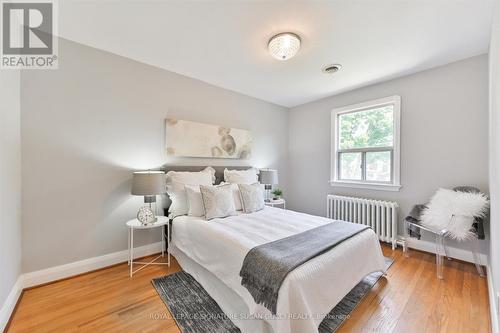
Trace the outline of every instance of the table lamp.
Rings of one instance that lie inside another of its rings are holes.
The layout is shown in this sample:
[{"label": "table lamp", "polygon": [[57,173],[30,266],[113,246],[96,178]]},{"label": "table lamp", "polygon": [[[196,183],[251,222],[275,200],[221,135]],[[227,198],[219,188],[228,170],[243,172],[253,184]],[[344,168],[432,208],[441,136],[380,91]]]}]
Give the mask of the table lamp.
[{"label": "table lamp", "polygon": [[[133,178],[131,195],[144,196],[144,203],[149,204],[149,207],[145,205],[139,209],[137,216],[138,220],[143,224],[147,224],[156,222],[156,196],[166,192],[165,175],[164,171],[141,171],[133,173]],[[155,210],[152,209],[153,202],[155,205]]]},{"label": "table lamp", "polygon": [[266,195],[267,198],[266,201],[270,201],[269,200],[270,195],[269,194],[272,188],[272,185],[274,185],[278,184],[278,172],[277,170],[269,169],[261,169],[260,172],[260,182],[265,185]]}]

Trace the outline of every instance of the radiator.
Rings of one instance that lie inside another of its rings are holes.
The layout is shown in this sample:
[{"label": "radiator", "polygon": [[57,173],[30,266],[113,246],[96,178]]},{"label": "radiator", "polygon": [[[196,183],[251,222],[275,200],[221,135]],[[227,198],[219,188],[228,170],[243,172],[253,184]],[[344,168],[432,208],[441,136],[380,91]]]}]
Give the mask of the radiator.
[{"label": "radiator", "polygon": [[378,236],[381,241],[392,243],[392,248],[395,249],[397,242],[397,214],[398,206],[396,202],[383,201],[334,195],[327,195],[327,217],[332,219],[352,222],[366,225],[372,228]]}]

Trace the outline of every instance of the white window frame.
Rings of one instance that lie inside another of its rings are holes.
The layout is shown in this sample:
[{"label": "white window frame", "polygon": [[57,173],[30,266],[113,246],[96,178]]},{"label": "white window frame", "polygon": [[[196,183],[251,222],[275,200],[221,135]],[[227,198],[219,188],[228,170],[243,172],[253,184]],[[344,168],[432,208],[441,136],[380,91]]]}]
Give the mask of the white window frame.
[{"label": "white window frame", "polygon": [[[337,108],[331,111],[331,175],[330,182],[331,186],[345,187],[377,190],[394,191],[399,191],[401,187],[400,178],[400,130],[401,108],[401,97],[396,95],[339,108]],[[363,180],[349,180],[339,179],[340,168],[339,167],[339,153],[341,152],[339,148],[339,116],[343,114],[357,112],[369,109],[386,106],[387,105],[393,105],[393,114],[394,118],[393,135],[394,143],[392,148],[386,147],[378,147],[375,149],[359,149],[365,151],[383,151],[392,150],[392,163],[391,168],[392,180],[389,182],[375,182]]]}]

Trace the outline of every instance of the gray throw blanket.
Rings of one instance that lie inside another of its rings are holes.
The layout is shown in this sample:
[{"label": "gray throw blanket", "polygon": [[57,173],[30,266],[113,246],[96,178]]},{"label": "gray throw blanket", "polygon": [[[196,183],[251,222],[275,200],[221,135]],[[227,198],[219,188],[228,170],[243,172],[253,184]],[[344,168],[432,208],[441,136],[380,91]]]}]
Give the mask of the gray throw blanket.
[{"label": "gray throw blanket", "polygon": [[363,225],[339,221],[334,222],[294,235],[252,248],[245,257],[240,273],[242,280],[241,284],[248,289],[257,304],[262,304],[276,315],[278,294],[280,288],[286,276],[297,267],[303,264],[311,259],[328,251],[337,245],[368,228]]}]

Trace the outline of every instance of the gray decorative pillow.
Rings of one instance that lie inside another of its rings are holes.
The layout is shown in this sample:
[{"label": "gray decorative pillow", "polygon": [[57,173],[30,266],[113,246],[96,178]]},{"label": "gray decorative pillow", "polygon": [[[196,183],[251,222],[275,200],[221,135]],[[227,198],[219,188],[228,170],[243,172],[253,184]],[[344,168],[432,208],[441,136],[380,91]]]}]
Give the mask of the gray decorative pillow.
[{"label": "gray decorative pillow", "polygon": [[208,186],[200,185],[200,189],[202,200],[205,217],[206,220],[210,220],[216,218],[221,218],[229,216],[236,215],[233,193],[231,186],[227,185],[219,186]]},{"label": "gray decorative pillow", "polygon": [[260,183],[255,183],[251,185],[243,184],[238,184],[240,191],[241,198],[243,211],[246,213],[250,213],[258,211],[263,209],[265,205],[264,200],[264,195],[263,190]]}]

